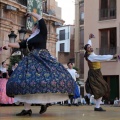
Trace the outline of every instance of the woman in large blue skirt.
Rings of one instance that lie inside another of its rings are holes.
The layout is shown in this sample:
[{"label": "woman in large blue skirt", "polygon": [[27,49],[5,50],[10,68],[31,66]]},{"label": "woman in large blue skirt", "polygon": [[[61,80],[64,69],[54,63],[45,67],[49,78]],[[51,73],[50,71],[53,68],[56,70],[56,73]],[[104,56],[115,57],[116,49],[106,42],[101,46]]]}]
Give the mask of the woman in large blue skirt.
[{"label": "woman in large blue skirt", "polygon": [[41,16],[37,14],[32,12],[33,13],[27,13],[27,15],[32,16],[38,19],[38,24],[35,24],[32,30],[32,32],[31,36],[27,39],[19,43],[10,43],[9,42],[8,47],[17,48],[24,48],[28,49],[29,52],[27,56],[26,56],[20,61],[18,66],[12,74],[10,78],[7,83],[6,90],[7,88],[7,95],[10,97],[14,97],[15,102],[23,102],[24,104],[24,109],[23,111],[15,115],[20,116],[26,115],[30,115],[32,114],[32,110],[30,108],[31,104],[34,103],[42,104],[41,108],[40,113],[41,114],[46,111],[47,107],[47,103],[63,101],[68,99],[68,94],[72,94],[74,91],[74,81],[70,74],[69,73],[61,64],[57,62],[55,58],[51,56],[49,52],[46,48],[47,36],[47,30],[46,25],[44,20]]}]

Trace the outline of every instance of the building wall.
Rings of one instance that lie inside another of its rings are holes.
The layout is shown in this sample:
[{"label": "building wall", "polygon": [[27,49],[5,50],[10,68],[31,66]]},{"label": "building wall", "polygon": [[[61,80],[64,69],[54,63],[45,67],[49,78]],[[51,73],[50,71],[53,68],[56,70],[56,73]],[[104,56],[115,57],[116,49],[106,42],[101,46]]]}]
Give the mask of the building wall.
[{"label": "building wall", "polygon": [[61,13],[61,7],[59,7],[57,2],[55,3],[56,5],[56,9],[55,7],[56,14],[56,18],[57,16],[60,20],[62,16]]},{"label": "building wall", "polygon": [[[84,42],[84,0],[75,0],[75,43],[74,47],[75,53],[74,52],[75,56],[75,66],[76,66],[78,67],[81,80],[85,79],[84,78],[84,56],[83,58],[84,54],[83,56],[84,52],[83,50]],[[82,7],[81,5],[82,3]],[[81,20],[82,18],[82,22]]]},{"label": "building wall", "polygon": [[[113,19],[107,20],[99,21],[99,0],[85,0],[84,3],[85,19],[84,30],[85,36],[84,34],[85,40],[84,44],[85,43],[86,44],[90,33],[93,33],[95,35],[95,39],[92,40],[94,51],[97,47],[98,49],[100,45],[100,38],[99,29],[108,28],[116,27],[117,29],[117,47],[120,47],[120,11],[119,13],[120,9],[120,2],[119,0],[115,0],[117,1],[117,8],[116,6],[117,10],[117,19]],[[119,75],[120,77],[120,62],[118,61],[110,61],[108,62],[103,62],[102,65],[102,70],[101,68],[103,75]],[[88,67],[87,63],[85,61],[84,67],[85,71],[84,80],[88,79],[87,78],[87,75]],[[120,78],[119,80],[119,85],[120,83]],[[118,51],[118,55],[119,53],[120,51]],[[91,4],[91,8],[90,6]],[[119,88],[120,90],[120,87]],[[120,95],[120,92],[119,93]]]},{"label": "building wall", "polygon": [[[57,28],[57,34],[58,36],[57,36],[58,41],[57,41],[56,45],[57,44],[56,51],[60,51],[60,47],[59,47],[61,43],[65,43],[65,52],[70,52],[70,26],[63,26],[63,27],[59,27],[59,28]],[[60,38],[59,38],[59,32],[60,32],[60,30],[65,30],[65,40],[60,40]],[[68,35],[69,35],[69,36]],[[68,37],[67,36],[68,36]],[[57,57],[57,56],[56,56]]]},{"label": "building wall", "polygon": [[70,44],[70,52],[64,53],[66,52],[58,52],[58,61],[64,65],[66,67],[68,62],[71,61],[72,62],[72,60],[71,60],[72,58],[74,63],[74,39],[71,39]]},{"label": "building wall", "polygon": [[[57,32],[56,30],[58,37],[57,38],[58,40],[56,44],[56,57],[60,63],[64,64],[65,65],[72,59],[74,58],[74,26],[72,25],[68,25],[61,27],[57,28]],[[65,40],[60,40],[59,35],[60,30],[65,30],[65,37],[66,35]],[[64,51],[65,52],[61,52],[60,49],[60,44],[63,43],[65,44]]]},{"label": "building wall", "polygon": [[79,46],[80,40],[79,42],[80,36],[79,32],[80,34],[79,30],[80,32],[80,20],[79,22],[80,18],[79,20],[80,16],[80,12],[79,7],[80,9],[79,2],[82,0],[75,0],[75,42],[74,47],[75,45],[74,49],[75,48],[74,50],[75,54],[75,64],[76,66],[80,66],[80,62],[78,61],[80,61],[79,54],[80,47]]}]

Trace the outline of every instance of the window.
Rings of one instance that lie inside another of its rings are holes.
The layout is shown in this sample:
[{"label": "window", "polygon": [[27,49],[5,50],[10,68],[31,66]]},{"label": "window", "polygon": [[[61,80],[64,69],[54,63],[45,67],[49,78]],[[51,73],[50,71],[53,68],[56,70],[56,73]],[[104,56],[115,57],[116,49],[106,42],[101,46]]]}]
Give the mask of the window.
[{"label": "window", "polygon": [[80,3],[80,24],[84,24],[84,1],[83,1],[81,2]]},{"label": "window", "polygon": [[64,52],[64,43],[61,43],[60,46],[60,52]]},{"label": "window", "polygon": [[12,1],[16,1],[16,2],[25,6],[27,6],[27,0],[14,0]]},{"label": "window", "polygon": [[43,13],[47,13],[47,1],[43,1],[42,3],[42,7]]},{"label": "window", "polygon": [[99,20],[104,20],[111,19],[115,19],[116,17],[116,0],[100,0],[100,7],[99,16]]},{"label": "window", "polygon": [[65,30],[60,30],[59,33],[59,40],[65,40]]},{"label": "window", "polygon": [[75,63],[75,58],[70,58],[69,61],[73,63]]},{"label": "window", "polygon": [[116,28],[109,28],[111,29],[106,29],[100,30],[100,52],[99,50],[100,54],[116,54],[117,46],[117,44],[116,35],[117,37],[116,32]]},{"label": "window", "polygon": [[80,20],[84,20],[84,12],[81,12],[80,18],[82,19]]}]

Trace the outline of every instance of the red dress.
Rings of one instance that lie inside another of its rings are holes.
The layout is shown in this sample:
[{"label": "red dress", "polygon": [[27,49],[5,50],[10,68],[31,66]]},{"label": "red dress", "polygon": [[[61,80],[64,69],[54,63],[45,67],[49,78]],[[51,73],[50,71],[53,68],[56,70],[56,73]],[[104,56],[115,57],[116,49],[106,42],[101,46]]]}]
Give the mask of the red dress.
[{"label": "red dress", "polygon": [[4,78],[0,78],[0,103],[3,104],[13,104],[14,100],[13,98],[7,96],[6,93],[6,84],[8,80],[9,79]]}]

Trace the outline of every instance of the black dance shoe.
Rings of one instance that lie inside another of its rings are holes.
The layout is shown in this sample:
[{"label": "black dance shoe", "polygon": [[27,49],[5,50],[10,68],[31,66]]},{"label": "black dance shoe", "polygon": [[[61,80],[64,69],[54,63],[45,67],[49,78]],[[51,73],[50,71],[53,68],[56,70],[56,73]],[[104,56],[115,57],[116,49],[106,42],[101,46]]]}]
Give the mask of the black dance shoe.
[{"label": "black dance shoe", "polygon": [[52,106],[52,104],[50,103],[45,104],[48,106],[46,107]]},{"label": "black dance shoe", "polygon": [[74,104],[75,106],[79,106],[79,104]]},{"label": "black dance shoe", "polygon": [[103,107],[98,107],[100,108],[94,108],[94,111],[97,111],[103,112],[107,111],[101,108]]},{"label": "black dance shoe", "polygon": [[71,105],[72,104],[68,104],[69,108]]},{"label": "black dance shoe", "polygon": [[45,112],[46,112],[48,106],[46,105],[41,105],[41,109],[39,113],[42,114]]},{"label": "black dance shoe", "polygon": [[31,108],[30,110],[23,110],[19,113],[15,115],[17,116],[24,116],[28,115],[31,116],[32,112]]}]

